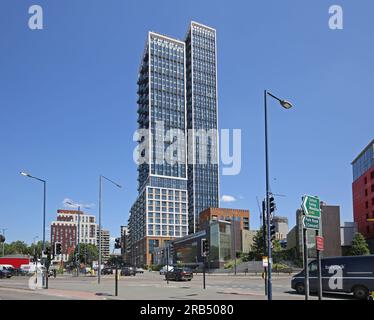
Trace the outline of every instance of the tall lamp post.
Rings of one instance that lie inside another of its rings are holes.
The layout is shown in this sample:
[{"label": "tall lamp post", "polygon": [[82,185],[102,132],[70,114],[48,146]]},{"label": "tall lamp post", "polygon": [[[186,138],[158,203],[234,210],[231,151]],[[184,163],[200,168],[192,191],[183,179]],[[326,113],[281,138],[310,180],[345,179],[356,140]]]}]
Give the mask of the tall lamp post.
[{"label": "tall lamp post", "polygon": [[99,178],[99,256],[98,275],[98,284],[100,284],[101,276],[101,272],[102,254],[101,238],[102,238],[101,232],[101,228],[102,224],[101,225],[102,207],[102,183],[103,179],[104,179],[110,182],[119,188],[122,188],[122,186],[110,179],[102,175],[100,175]]},{"label": "tall lamp post", "polygon": [[41,179],[37,177],[33,176],[28,173],[24,172],[20,172],[21,175],[37,180],[43,183],[44,189],[44,193],[43,191],[44,196],[43,205],[43,233],[42,246],[43,254],[46,248],[45,245],[45,226],[46,208],[46,180]]},{"label": "tall lamp post", "polygon": [[268,262],[268,300],[272,300],[272,258],[271,239],[270,222],[271,224],[270,202],[269,200],[270,196],[269,173],[268,148],[268,131],[267,108],[267,95],[278,101],[283,108],[288,109],[292,107],[291,103],[285,100],[279,98],[275,96],[266,90],[264,92],[264,101],[265,123],[265,148],[266,182],[266,213],[267,235]]}]

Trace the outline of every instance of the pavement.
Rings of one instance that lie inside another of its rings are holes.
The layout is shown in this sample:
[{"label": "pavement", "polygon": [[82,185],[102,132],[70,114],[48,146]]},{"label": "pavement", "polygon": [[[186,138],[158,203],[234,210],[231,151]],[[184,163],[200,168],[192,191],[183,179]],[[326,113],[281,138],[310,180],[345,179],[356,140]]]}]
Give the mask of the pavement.
[{"label": "pavement", "polygon": [[[206,274],[206,289],[202,289],[203,279],[201,274],[194,275],[192,281],[181,282],[169,281],[169,285],[164,277],[155,272],[146,272],[135,276],[120,277],[118,283],[118,296],[114,296],[115,279],[113,275],[102,276],[100,285],[98,284],[97,277],[85,276],[74,277],[70,275],[64,275],[49,279],[49,289],[29,289],[29,277],[14,277],[10,279],[0,279],[0,300],[15,300],[19,299],[32,300],[53,300],[58,299],[67,300],[112,300],[116,299],[127,300],[267,300],[264,291],[264,281],[259,275],[228,275]],[[291,275],[273,275],[273,300],[304,300],[304,296],[296,294],[290,287]],[[346,299],[350,296],[334,295],[327,295],[326,299]],[[311,296],[311,300],[316,300],[317,296]]]}]

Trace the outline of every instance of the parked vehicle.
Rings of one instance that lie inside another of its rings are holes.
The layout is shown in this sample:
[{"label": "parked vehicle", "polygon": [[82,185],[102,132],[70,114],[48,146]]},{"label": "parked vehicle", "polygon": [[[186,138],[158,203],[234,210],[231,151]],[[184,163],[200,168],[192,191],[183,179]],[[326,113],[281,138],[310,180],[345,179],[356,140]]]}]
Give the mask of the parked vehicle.
[{"label": "parked vehicle", "polygon": [[9,265],[0,265],[0,270],[2,273],[2,277],[9,278],[13,276],[14,274],[14,270],[13,266]]},{"label": "parked vehicle", "polygon": [[142,268],[136,268],[136,273],[144,273],[145,270]]},{"label": "parked vehicle", "polygon": [[[353,293],[354,297],[361,300],[368,299],[370,292],[374,291],[374,255],[370,255],[366,256],[350,256],[327,258],[321,259],[322,281],[322,292],[330,292]],[[318,276],[317,261],[315,260],[308,264],[309,272],[309,282],[310,292],[318,292]],[[304,282],[305,275],[303,271],[293,277],[291,281],[291,287],[300,294],[304,294],[305,291]]]},{"label": "parked vehicle", "polygon": [[1,271],[0,269],[0,278],[8,278],[12,277],[12,272],[10,272],[10,271],[6,269],[2,269]]},{"label": "parked vehicle", "polygon": [[102,275],[109,275],[113,274],[113,269],[108,267],[106,267],[102,269],[101,272]]},{"label": "parked vehicle", "polygon": [[160,275],[165,275],[167,273],[167,269],[169,272],[173,271],[174,267],[170,265],[168,266],[164,266],[164,267],[160,269]]},{"label": "parked vehicle", "polygon": [[136,272],[134,268],[132,267],[125,267],[121,269],[120,275],[123,276],[135,276],[136,274]]},{"label": "parked vehicle", "polygon": [[165,279],[171,280],[180,281],[184,280],[191,281],[193,277],[193,273],[191,269],[189,268],[175,268],[172,270],[165,274]]},{"label": "parked vehicle", "polygon": [[12,273],[16,276],[27,276],[28,274],[28,272],[20,268],[16,268],[18,269],[14,269],[14,273]]}]

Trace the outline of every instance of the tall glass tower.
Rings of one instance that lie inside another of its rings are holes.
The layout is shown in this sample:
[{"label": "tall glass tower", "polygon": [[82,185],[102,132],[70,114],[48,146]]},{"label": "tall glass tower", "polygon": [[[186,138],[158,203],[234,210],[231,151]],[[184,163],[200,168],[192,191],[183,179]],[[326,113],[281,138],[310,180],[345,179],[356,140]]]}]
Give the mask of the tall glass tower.
[{"label": "tall glass tower", "polygon": [[177,139],[176,132],[182,133],[184,137],[187,135],[185,73],[186,63],[184,42],[153,32],[149,32],[140,68],[138,82],[138,129],[145,129],[143,135],[139,136],[139,149],[142,156],[147,154],[148,160],[138,166],[138,189],[139,195],[131,210],[129,222],[129,230],[131,246],[131,262],[136,265],[151,264],[152,255],[154,248],[162,246],[165,241],[184,236],[188,234],[187,189],[187,146],[185,140],[178,144],[178,151],[182,159],[173,163],[165,159],[173,142]]},{"label": "tall glass tower", "polygon": [[[151,263],[154,250],[171,240],[198,231],[199,213],[210,207],[219,207],[218,175],[217,128],[216,33],[214,29],[191,21],[185,42],[156,33],[149,32],[139,71],[138,84],[138,128],[144,132],[138,136],[139,153],[146,161],[138,165],[138,197],[131,209],[128,226],[129,230],[130,262],[137,266]],[[176,157],[176,161],[172,162],[164,160],[167,156]],[[177,140],[178,151],[171,148]],[[177,133],[183,133],[184,141]]]},{"label": "tall glass tower", "polygon": [[[189,157],[188,172],[189,222],[189,233],[193,233],[199,230],[198,222],[200,213],[204,210],[210,207],[219,208],[219,180],[218,147],[217,86],[216,32],[216,30],[209,27],[192,21],[186,37],[187,81],[187,123],[188,129],[194,129],[193,134],[188,136],[188,153]],[[199,131],[209,133],[203,138],[199,133]]]}]

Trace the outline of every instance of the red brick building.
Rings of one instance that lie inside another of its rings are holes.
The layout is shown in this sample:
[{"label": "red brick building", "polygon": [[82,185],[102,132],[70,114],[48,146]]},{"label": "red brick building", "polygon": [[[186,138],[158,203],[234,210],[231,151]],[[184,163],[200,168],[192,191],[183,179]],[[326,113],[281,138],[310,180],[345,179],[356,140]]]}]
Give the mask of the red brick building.
[{"label": "red brick building", "polygon": [[205,226],[209,225],[209,220],[222,220],[231,221],[231,219],[238,221],[240,226],[240,230],[249,230],[249,224],[250,214],[249,210],[240,209],[222,208],[208,208],[200,213],[199,222],[200,230],[203,230]]},{"label": "red brick building", "polygon": [[61,242],[61,248],[62,256],[56,256],[56,261],[68,261],[69,255],[73,253],[78,240],[77,233],[79,223],[80,228],[79,239],[81,243],[88,243],[96,245],[97,235],[97,226],[95,216],[84,214],[84,212],[75,210],[57,210],[57,219],[51,223],[51,243],[53,247],[56,242]]},{"label": "red brick building", "polygon": [[355,159],[352,163],[353,171],[353,181],[352,185],[353,203],[354,220],[357,224],[358,232],[363,234],[363,235],[369,244],[371,252],[374,252],[374,223],[366,220],[374,218],[374,138],[369,144]]}]

